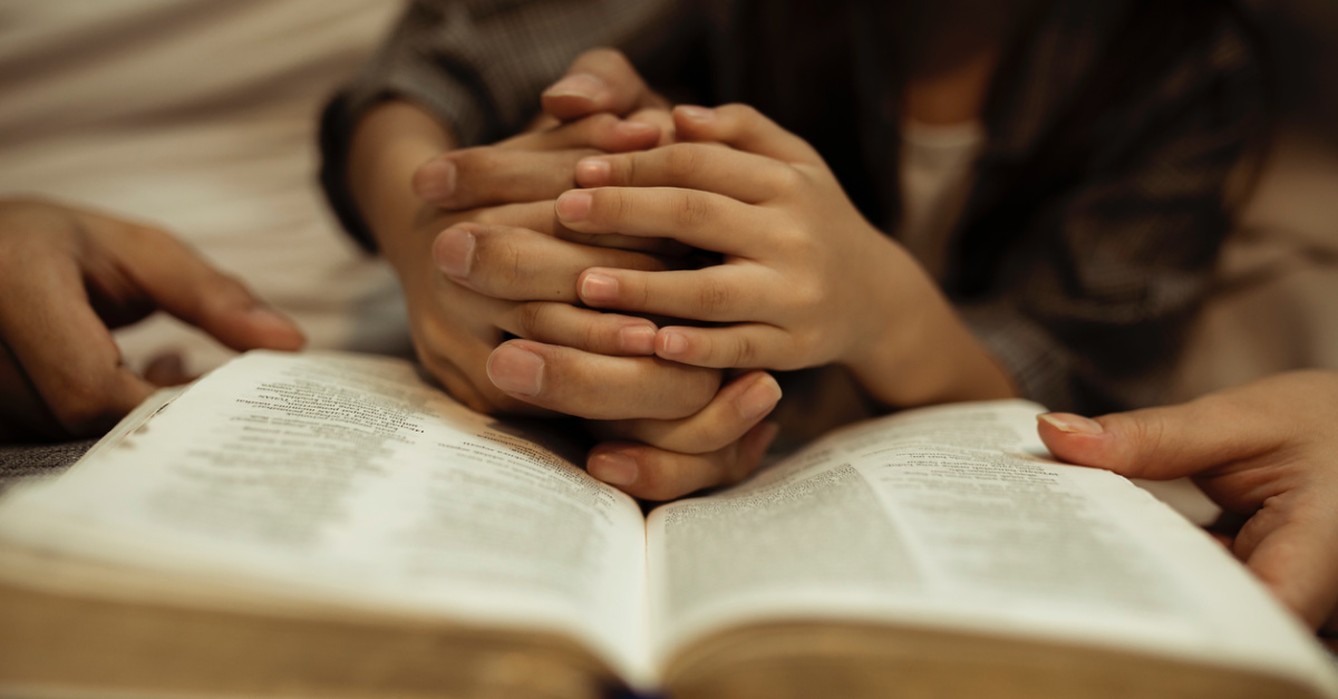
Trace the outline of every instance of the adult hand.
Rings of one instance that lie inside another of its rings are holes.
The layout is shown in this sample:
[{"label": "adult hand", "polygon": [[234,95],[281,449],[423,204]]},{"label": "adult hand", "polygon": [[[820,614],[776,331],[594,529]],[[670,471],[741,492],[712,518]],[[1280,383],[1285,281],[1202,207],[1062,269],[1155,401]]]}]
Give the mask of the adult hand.
[{"label": "adult hand", "polygon": [[[595,311],[575,305],[575,278],[591,261],[601,259],[628,269],[663,269],[658,258],[627,251],[580,245],[557,239],[544,232],[505,226],[470,223],[455,225],[437,237],[433,253],[443,276],[459,286],[451,291],[456,299],[474,293],[471,302],[454,307],[457,314],[473,306],[483,309],[484,335],[474,338],[459,356],[483,355],[488,381],[505,397],[487,399],[503,409],[523,412],[526,405],[591,419],[595,434],[608,441],[592,450],[587,464],[591,474],[637,497],[656,500],[674,498],[702,488],[737,481],[756,469],[775,434],[774,426],[759,424],[781,398],[776,381],[762,371],[739,377],[717,393],[721,372],[663,360],[652,355],[655,326],[647,319]],[[429,325],[441,333],[423,334],[435,348],[449,348],[461,338],[458,314],[451,325]],[[452,364],[439,367],[443,381],[458,380]],[[420,347],[420,357],[429,363],[439,355]],[[503,334],[518,336],[490,350]]]},{"label": "adult hand", "polygon": [[[776,428],[759,423],[780,397],[772,378],[740,377],[716,394],[720,375],[644,357],[629,362],[624,356],[649,355],[655,326],[634,317],[600,314],[565,303],[579,268],[567,269],[565,264],[583,254],[614,255],[554,244],[553,238],[653,250],[681,260],[683,247],[640,238],[582,236],[555,224],[550,202],[537,209],[526,203],[467,208],[510,198],[552,197],[570,185],[575,161],[566,147],[582,140],[555,140],[561,129],[535,130],[496,147],[449,152],[416,171],[413,190],[437,209],[433,226],[471,220],[440,235],[433,246],[440,270],[464,289],[435,291],[441,300],[450,295],[453,316],[413,312],[413,293],[410,297],[411,316],[428,322],[413,334],[419,339],[419,354],[452,393],[479,409],[524,412],[529,405],[592,418],[594,431],[609,441],[590,452],[590,471],[638,497],[663,500],[705,487],[735,481],[757,468]],[[649,145],[626,138],[641,132],[603,133],[613,123],[607,113],[572,123],[586,129],[589,149],[626,150]],[[596,52],[577,62],[573,72],[586,66],[607,76],[610,54]],[[491,386],[482,384],[460,367],[477,367],[484,352]],[[657,262],[624,256],[619,264],[638,269],[657,268]],[[461,333],[471,308],[477,313],[473,333]],[[645,86],[623,60],[627,84]],[[529,339],[508,341],[489,354],[488,349],[507,335]],[[556,182],[561,187],[545,195]]]},{"label": "adult hand", "polygon": [[463,211],[488,206],[553,200],[558,194],[572,186],[575,165],[582,157],[600,153],[638,150],[656,145],[661,137],[661,127],[644,120],[626,120],[609,113],[593,113],[565,124],[537,125],[524,133],[492,145],[446,150],[422,163],[413,174],[412,187],[419,199],[442,210]]},{"label": "adult hand", "polygon": [[[557,121],[568,122],[599,113],[607,113],[627,117],[656,114],[667,116],[670,103],[649,87],[630,62],[620,51],[608,48],[598,48],[583,53],[573,62],[564,76],[541,94],[541,102],[544,114]],[[666,118],[656,122],[662,126],[671,126]]]},{"label": "adult hand", "polygon": [[[418,165],[449,147],[449,139],[432,117],[411,105],[389,102],[367,116],[354,139],[349,181],[388,261],[396,268],[405,292],[414,343],[420,360],[451,394],[472,407],[485,412],[533,412],[543,408],[585,417],[683,417],[705,406],[720,384],[720,372],[673,366],[646,356],[633,360],[628,355],[647,355],[655,327],[645,319],[599,313],[573,305],[575,275],[592,261],[641,269],[660,269],[666,264],[665,257],[575,242],[555,223],[551,199],[448,210],[417,199],[410,184]],[[544,186],[570,187],[572,165],[568,162],[565,185],[543,179],[547,155],[559,153],[573,162],[581,152],[638,144],[617,129],[621,121],[610,115],[600,115],[567,125],[525,134],[486,150],[508,164],[492,174],[511,172],[531,179],[523,186],[533,196],[545,196]],[[521,350],[510,354],[514,362],[492,361],[497,386],[488,378],[489,356],[509,336],[533,341],[529,348],[546,347],[541,374],[533,361],[539,355]],[[676,387],[664,392],[664,401],[648,402],[642,382]],[[537,157],[533,173],[506,159],[517,153]],[[477,201],[495,201],[505,196],[480,189],[474,190]],[[581,392],[558,390],[576,383],[593,387]]]},{"label": "adult hand", "polygon": [[728,382],[703,409],[688,417],[676,420],[634,419],[592,423],[593,433],[604,441],[593,448],[587,456],[587,469],[591,475],[636,497],[649,500],[669,500],[709,487],[732,484],[745,478],[760,466],[768,448],[777,435],[780,426],[773,422],[763,422],[781,399],[781,390],[774,378],[764,372],[749,372]]},{"label": "adult hand", "polygon": [[136,322],[157,310],[163,310],[205,331],[232,349],[299,349],[305,340],[295,324],[262,304],[244,285],[212,268],[194,252],[161,229],[39,199],[0,199],[0,341],[0,435],[9,439],[89,437],[103,432],[155,389],[154,384],[125,366],[110,329]]},{"label": "adult hand", "polygon": [[1282,374],[1176,406],[1146,409],[1089,419],[1071,414],[1041,415],[1039,434],[1056,457],[1077,464],[1104,468],[1132,478],[1167,479],[1189,476],[1223,509],[1246,520],[1229,544],[1233,552],[1289,607],[1311,626],[1338,632],[1338,431],[1338,372],[1307,371]]}]

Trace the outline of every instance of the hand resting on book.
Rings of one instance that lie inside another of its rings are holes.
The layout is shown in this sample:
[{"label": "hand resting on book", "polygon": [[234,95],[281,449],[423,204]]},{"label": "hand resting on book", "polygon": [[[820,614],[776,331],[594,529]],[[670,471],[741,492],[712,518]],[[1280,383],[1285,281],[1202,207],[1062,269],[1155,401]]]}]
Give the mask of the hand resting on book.
[{"label": "hand resting on book", "polygon": [[1191,476],[1208,496],[1244,524],[1226,537],[1231,550],[1289,607],[1309,625],[1331,632],[1338,629],[1338,480],[1338,372],[1304,371],[1281,374],[1174,406],[1140,410],[1090,419],[1070,414],[1042,415],[1038,431],[1046,444],[1057,457],[1078,464],[1101,467],[1132,478],[1165,479]]},{"label": "hand resting on book", "polygon": [[305,342],[297,326],[259,301],[244,285],[218,271],[168,233],[154,227],[35,198],[0,200],[0,348],[0,439],[53,439],[100,434],[155,390],[154,384],[184,380],[166,364],[151,365],[142,377],[126,366],[109,329],[134,323],[158,310],[167,311],[237,350],[263,348],[295,351]]}]

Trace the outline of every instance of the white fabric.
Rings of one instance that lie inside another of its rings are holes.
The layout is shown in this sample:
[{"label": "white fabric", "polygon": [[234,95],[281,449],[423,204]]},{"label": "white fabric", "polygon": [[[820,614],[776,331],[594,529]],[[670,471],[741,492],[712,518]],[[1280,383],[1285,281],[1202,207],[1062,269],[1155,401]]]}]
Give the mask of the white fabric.
[{"label": "white fabric", "polygon": [[[315,178],[317,114],[324,100],[367,56],[400,8],[400,3],[363,0],[104,0],[93,1],[5,0],[0,17],[0,196],[38,194],[161,225],[192,244],[214,263],[246,281],[258,294],[299,321],[313,346],[403,352],[407,342],[403,308],[394,279],[381,262],[363,257],[338,229],[323,203]],[[227,358],[227,351],[176,321],[159,316],[118,334],[128,361],[137,367],[163,351],[182,350],[190,370],[201,371]]]},{"label": "white fabric", "polygon": [[907,249],[936,278],[941,277],[951,233],[961,215],[973,183],[974,164],[985,144],[986,136],[983,125],[976,121],[947,125],[932,125],[906,119],[903,125],[900,169],[903,209],[898,238]]}]

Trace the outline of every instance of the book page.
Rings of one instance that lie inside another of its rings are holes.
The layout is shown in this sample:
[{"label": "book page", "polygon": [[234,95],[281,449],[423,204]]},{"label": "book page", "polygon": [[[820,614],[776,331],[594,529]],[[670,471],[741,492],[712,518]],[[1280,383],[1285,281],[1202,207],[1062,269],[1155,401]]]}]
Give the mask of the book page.
[{"label": "book page", "polygon": [[0,537],[8,544],[191,579],[199,586],[245,583],[256,594],[327,600],[461,622],[563,631],[575,635],[623,672],[644,673],[644,521],[634,500],[590,477],[570,461],[561,440],[521,431],[464,408],[421,380],[407,361],[349,355],[257,353],[245,355],[201,380],[133,432],[55,480],[17,491],[0,503]]},{"label": "book page", "polygon": [[1035,416],[1044,409],[1021,400],[917,410],[854,426],[822,440],[740,486],[656,509],[648,520],[648,559],[651,573],[653,622],[660,631],[660,654],[667,657],[701,635],[748,622],[814,620],[886,621],[890,623],[1128,647],[1247,666],[1283,666],[1303,673],[1316,667],[1316,645],[1216,542],[1129,481],[1105,471],[1049,462],[1035,431]]}]

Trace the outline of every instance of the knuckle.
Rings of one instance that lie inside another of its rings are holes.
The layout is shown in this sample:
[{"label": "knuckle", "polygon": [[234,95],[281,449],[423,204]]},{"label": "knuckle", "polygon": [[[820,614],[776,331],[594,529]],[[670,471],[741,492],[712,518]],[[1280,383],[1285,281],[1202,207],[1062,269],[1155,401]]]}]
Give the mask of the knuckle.
[{"label": "knuckle", "polygon": [[733,367],[742,368],[749,368],[758,366],[759,352],[756,344],[751,338],[743,337],[732,345],[731,354],[729,365]]},{"label": "knuckle", "polygon": [[604,224],[615,223],[622,220],[625,212],[629,209],[628,194],[624,189],[616,188],[601,188],[592,191],[592,204],[590,214],[590,220]]},{"label": "knuckle", "polygon": [[806,176],[797,169],[779,162],[776,167],[769,168],[760,175],[767,187],[778,194],[783,194],[800,190],[806,183]]},{"label": "knuckle", "polygon": [[[1138,444],[1145,453],[1158,453],[1162,451],[1163,444],[1168,443],[1165,439],[1165,426],[1163,421],[1158,419],[1138,419],[1127,421],[1125,427],[1134,444]],[[1173,445],[1174,441],[1168,442]]]},{"label": "knuckle", "polygon": [[806,314],[822,308],[827,296],[826,291],[823,285],[811,279],[796,281],[790,289],[792,312]]},{"label": "knuckle", "polygon": [[699,192],[687,190],[681,190],[676,194],[677,200],[674,212],[674,223],[682,229],[695,229],[704,225],[712,218],[713,208],[709,200]]},{"label": "knuckle", "polygon": [[543,303],[532,302],[519,304],[514,310],[516,325],[520,336],[533,339],[537,338],[541,340],[547,336],[547,321],[549,314],[549,307]]},{"label": "knuckle", "polygon": [[636,309],[644,309],[652,303],[653,297],[651,290],[644,280],[634,276],[630,278],[624,277],[620,283],[620,292],[627,308]]},{"label": "knuckle", "polygon": [[700,166],[701,156],[700,145],[687,143],[668,146],[663,151],[665,174],[672,181],[680,181],[694,174]]},{"label": "knuckle", "polygon": [[491,293],[503,293],[518,280],[525,278],[524,267],[524,257],[516,246],[511,244],[504,236],[488,235],[476,235],[474,258],[468,277],[471,286],[480,291]]},{"label": "knuckle", "polygon": [[614,184],[621,184],[625,186],[631,186],[639,183],[641,153],[631,153],[624,157],[610,158],[611,169],[610,175]]},{"label": "knuckle", "polygon": [[601,352],[612,348],[613,343],[609,341],[611,334],[598,319],[582,319],[575,333],[577,343],[575,349],[592,352]]},{"label": "knuckle", "polygon": [[708,316],[718,316],[723,314],[733,306],[735,301],[733,292],[731,288],[716,281],[705,281],[698,286],[696,292],[696,303],[703,313]]}]

